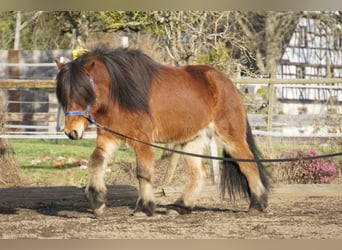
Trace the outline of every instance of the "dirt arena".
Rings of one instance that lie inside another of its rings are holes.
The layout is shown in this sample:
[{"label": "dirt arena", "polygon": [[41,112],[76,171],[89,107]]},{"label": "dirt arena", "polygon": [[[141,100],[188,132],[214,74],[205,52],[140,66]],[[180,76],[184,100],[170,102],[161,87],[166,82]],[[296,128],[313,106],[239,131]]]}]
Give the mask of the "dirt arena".
[{"label": "dirt arena", "polygon": [[84,198],[82,189],[75,187],[56,187],[12,188],[0,189],[0,238],[5,239],[39,238],[64,239],[184,239],[342,239],[342,185],[289,185],[291,186],[276,187],[269,198],[269,206],[266,212],[258,214],[251,214],[247,213],[248,204],[242,200],[234,202],[219,199],[214,186],[206,187],[193,212],[187,215],[179,215],[175,212],[167,213],[166,205],[173,202],[180,194],[181,189],[173,188],[157,190],[156,195],[158,205],[156,214],[152,217],[147,217],[143,215],[131,215],[137,192],[134,186],[110,186],[106,214],[101,218],[95,219],[90,210],[88,203]]}]

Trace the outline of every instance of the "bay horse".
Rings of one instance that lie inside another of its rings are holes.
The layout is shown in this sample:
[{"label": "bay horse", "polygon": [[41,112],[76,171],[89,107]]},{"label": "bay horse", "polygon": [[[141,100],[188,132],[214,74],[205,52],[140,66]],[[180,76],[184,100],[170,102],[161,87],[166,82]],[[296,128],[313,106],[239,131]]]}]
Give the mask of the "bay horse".
[{"label": "bay horse", "polygon": [[[208,143],[208,137],[215,136],[222,142],[225,157],[248,159],[259,159],[259,153],[254,142],[239,93],[232,82],[226,75],[212,67],[207,65],[169,66],[159,64],[138,49],[114,48],[104,44],[99,44],[92,49],[74,60],[64,64],[56,61],[59,70],[56,79],[56,95],[65,113],[65,134],[72,140],[81,139],[89,124],[95,121],[105,127],[145,142],[176,143],[182,145],[182,150],[198,154],[202,154]],[[134,148],[136,158],[136,175],[139,185],[139,194],[134,213],[140,211],[151,217],[155,211],[155,199],[153,189],[154,153],[150,146],[126,139],[98,128],[97,132],[96,147],[90,157],[88,164],[88,182],[84,192],[95,215],[99,216],[104,212],[106,197],[106,189],[104,178],[107,161],[123,142]],[[223,197],[226,191],[232,199],[237,195],[243,196],[250,200],[249,210],[263,211],[267,206],[267,198],[270,185],[267,172],[261,162],[239,162],[223,161],[220,186]],[[190,213],[194,207],[204,181],[206,171],[200,158],[191,156],[184,156],[188,168],[189,180],[182,195],[173,205],[179,213]]]}]

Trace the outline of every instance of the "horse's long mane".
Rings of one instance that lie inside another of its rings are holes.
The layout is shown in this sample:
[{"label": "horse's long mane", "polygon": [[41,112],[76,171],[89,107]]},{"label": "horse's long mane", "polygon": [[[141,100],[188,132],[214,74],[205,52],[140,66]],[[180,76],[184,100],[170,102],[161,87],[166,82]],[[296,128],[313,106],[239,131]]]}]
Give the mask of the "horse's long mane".
[{"label": "horse's long mane", "polygon": [[[94,100],[94,96],[90,89],[89,79],[85,80],[87,77],[83,69],[83,77],[81,66],[92,59],[101,60],[106,66],[110,79],[110,95],[111,99],[117,101],[119,105],[132,111],[149,111],[148,99],[151,79],[158,76],[158,72],[161,65],[156,62],[139,50],[135,49],[119,48],[113,49],[106,45],[100,44],[95,47],[90,51],[83,54],[76,60],[67,64],[64,70],[61,70],[57,77],[57,82],[64,81],[66,86],[70,80],[70,87],[64,87],[64,93],[77,101],[84,98],[87,102]],[[64,99],[69,97],[63,97],[62,93],[58,94],[58,84],[57,86],[57,95],[62,104],[66,104]],[[71,87],[76,84],[78,87]],[[75,91],[80,93],[75,95]],[[78,86],[82,86],[80,90]]]},{"label": "horse's long mane", "polygon": [[93,102],[95,99],[95,94],[93,88],[89,81],[89,77],[85,73],[85,72],[80,64],[74,61],[72,61],[63,65],[56,78],[57,82],[56,93],[58,101],[59,101],[64,109],[68,106],[69,100],[70,99],[74,100],[77,104],[84,107],[88,104]]}]

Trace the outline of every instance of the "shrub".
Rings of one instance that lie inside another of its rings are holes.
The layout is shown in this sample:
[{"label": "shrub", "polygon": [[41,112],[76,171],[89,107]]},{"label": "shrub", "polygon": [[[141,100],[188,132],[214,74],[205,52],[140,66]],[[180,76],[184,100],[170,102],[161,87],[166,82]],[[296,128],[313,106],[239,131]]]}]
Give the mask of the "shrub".
[{"label": "shrub", "polygon": [[[337,168],[335,164],[323,158],[307,160],[300,160],[290,163],[290,166],[287,165],[286,173],[286,177],[289,183],[314,184],[322,184],[326,183],[327,184],[331,183],[338,177],[338,173]],[[316,150],[312,148],[307,154],[302,151],[290,151],[287,157],[295,158],[308,157],[312,157],[317,156]],[[284,168],[284,166],[281,167]]]}]

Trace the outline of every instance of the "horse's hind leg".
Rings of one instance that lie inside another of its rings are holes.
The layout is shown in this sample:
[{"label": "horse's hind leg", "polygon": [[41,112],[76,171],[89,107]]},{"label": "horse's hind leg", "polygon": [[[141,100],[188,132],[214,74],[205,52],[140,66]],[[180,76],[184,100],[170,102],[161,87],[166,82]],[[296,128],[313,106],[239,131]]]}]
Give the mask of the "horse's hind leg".
[{"label": "horse's hind leg", "polygon": [[137,161],[137,169],[136,173],[139,183],[139,196],[137,201],[135,210],[134,210],[133,214],[137,212],[144,212],[148,216],[152,216],[155,210],[155,201],[152,182],[153,175],[154,161],[154,157],[152,149],[148,146],[140,144],[135,146],[135,150]]},{"label": "horse's hind leg", "polygon": [[[239,170],[229,172],[235,176],[231,176],[223,175],[221,178],[221,182],[228,182],[224,184],[226,188],[231,189],[229,192],[234,198],[235,194],[233,192],[239,193],[243,193],[248,195],[250,199],[250,211],[254,210],[263,211],[267,206],[267,195],[268,191],[266,186],[264,184],[261,177],[261,169],[259,169],[257,164],[253,162],[238,162],[238,164],[234,163],[224,162],[223,164],[223,168],[238,168]],[[249,148],[248,144],[243,140],[235,138],[235,139],[230,138],[229,142],[228,140],[224,141],[225,151],[226,156],[242,159],[254,159],[253,154]],[[223,169],[224,172],[228,169]],[[245,181],[242,180],[245,176]],[[235,180],[231,179],[235,177]]]},{"label": "horse's hind leg", "polygon": [[98,142],[97,146],[90,157],[88,164],[88,183],[85,190],[85,194],[90,203],[92,209],[95,215],[98,216],[102,215],[105,207],[106,197],[107,191],[104,180],[105,170],[107,166],[107,160],[111,157],[112,153],[116,150],[119,145],[109,140],[99,139],[98,137],[97,142]]},{"label": "horse's hind leg", "polygon": [[[173,204],[168,207],[171,209],[178,211],[178,213],[183,214],[190,213],[194,207],[203,185],[205,176],[206,176],[206,171],[202,159],[198,157],[194,157],[185,155],[184,157],[186,161],[188,170],[189,181],[185,188],[185,189],[181,197]],[[191,141],[183,145],[183,151],[188,152],[199,154],[202,154],[208,142],[208,138],[203,134],[202,134],[197,137]]]}]

